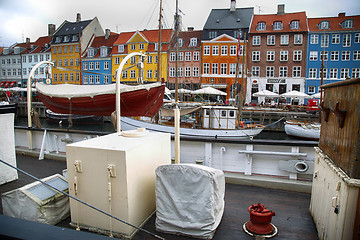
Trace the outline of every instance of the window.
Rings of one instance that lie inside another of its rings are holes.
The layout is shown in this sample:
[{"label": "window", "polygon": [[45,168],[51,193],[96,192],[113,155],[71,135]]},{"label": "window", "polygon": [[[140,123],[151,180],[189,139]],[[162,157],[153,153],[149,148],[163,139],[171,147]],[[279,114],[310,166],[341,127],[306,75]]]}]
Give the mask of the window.
[{"label": "window", "polygon": [[284,66],[280,66],[282,67],[279,67],[279,77],[287,77],[288,71],[288,67]]},{"label": "window", "polygon": [[212,39],[217,37],[217,32],[215,31],[210,31],[209,34],[209,39]]},{"label": "window", "polygon": [[66,46],[64,46],[64,53],[67,53],[68,49],[68,47]]},{"label": "window", "polygon": [[301,61],[302,59],[302,51],[296,50],[298,51],[293,51],[293,61]]},{"label": "window", "polygon": [[191,52],[185,52],[185,61],[191,61]]},{"label": "window", "polygon": [[251,43],[255,46],[259,46],[261,42],[261,36],[253,36],[253,43]]},{"label": "window", "polygon": [[280,61],[288,61],[288,51],[280,51]]},{"label": "window", "polygon": [[315,93],[315,86],[309,86],[308,89],[308,93]]},{"label": "window", "polygon": [[197,52],[193,52],[193,61],[199,61],[199,52],[195,51]]},{"label": "window", "polygon": [[266,67],[266,77],[274,77],[274,67],[273,66],[270,66]]},{"label": "window", "polygon": [[351,45],[351,34],[344,34],[343,37],[343,47],[350,47]]},{"label": "window", "polygon": [[128,77],[128,70],[124,70],[126,71],[122,71],[122,77],[123,79],[127,79]]},{"label": "window", "polygon": [[221,55],[227,55],[228,53],[228,47],[226,46],[221,46]]},{"label": "window", "polygon": [[301,34],[295,34],[294,37],[294,44],[302,44],[303,42],[303,35]]},{"label": "window", "polygon": [[329,35],[327,34],[323,35],[321,35],[321,47],[328,47],[329,45]]},{"label": "window", "polygon": [[301,77],[301,66],[294,66],[293,69],[293,75],[291,76],[296,77]]},{"label": "window", "polygon": [[68,82],[68,73],[66,73],[65,72],[64,77],[65,82]]},{"label": "window", "polygon": [[320,77],[321,79],[321,74],[325,80],[326,77],[327,79],[327,69],[325,68],[321,69],[320,69],[319,73],[320,71]]},{"label": "window", "polygon": [[267,45],[275,45],[275,35],[268,35],[267,38]]},{"label": "window", "polygon": [[349,61],[350,59],[350,51],[342,51],[342,61]]},{"label": "window", "polygon": [[84,84],[88,84],[88,75],[84,75]]},{"label": "window", "polygon": [[130,46],[131,50],[136,50],[136,45],[135,44],[131,44]]},{"label": "window", "polygon": [[360,60],[360,50],[355,50],[353,53],[353,60],[357,60],[356,61]]},{"label": "window", "polygon": [[208,45],[204,46],[204,55],[210,55],[210,47],[211,46]]},{"label": "window", "polygon": [[157,51],[158,49],[158,43],[155,43],[155,45],[154,50]]},{"label": "window", "polygon": [[74,35],[73,34],[72,39],[73,42],[78,41],[78,35]]},{"label": "window", "polygon": [[[32,59],[32,55],[29,55],[28,58],[28,62],[31,63],[33,58]],[[10,63],[10,61],[7,62]],[[10,60],[9,58],[8,60]]]},{"label": "window", "polygon": [[355,33],[354,43],[355,42],[356,43],[360,43],[360,33]]},{"label": "window", "polygon": [[332,34],[332,44],[339,44],[340,42],[340,34]]},{"label": "window", "polygon": [[237,46],[235,45],[231,45],[230,48],[230,56],[236,56],[236,52]]},{"label": "window", "polygon": [[220,72],[221,75],[223,75],[227,74],[227,63],[221,63],[220,68],[221,71]]},{"label": "window", "polygon": [[185,77],[191,77],[191,67],[185,67]]},{"label": "window", "polygon": [[288,45],[289,43],[289,35],[281,35],[280,40],[280,45]]},{"label": "window", "polygon": [[179,67],[178,70],[178,77],[183,77],[183,67]]},{"label": "window", "polygon": [[310,61],[317,61],[318,59],[318,51],[310,51],[309,58]]},{"label": "window", "polygon": [[130,63],[133,64],[135,64],[136,60],[136,57],[134,56],[133,55],[130,59]]},{"label": "window", "polygon": [[134,70],[130,70],[130,78],[134,79],[135,77],[136,79],[136,71]]},{"label": "window", "polygon": [[100,84],[100,76],[99,75],[95,75],[95,84]]},{"label": "window", "polygon": [[57,74],[54,73],[54,79],[53,79],[55,83],[57,80]]},{"label": "window", "polygon": [[338,69],[336,68],[330,68],[330,73],[328,74],[330,74],[329,78],[332,79],[337,79],[338,71]]},{"label": "window", "polygon": [[277,21],[273,23],[273,30],[282,30],[283,26],[282,28],[282,22],[278,21]]},{"label": "window", "polygon": [[173,67],[169,68],[169,77],[175,77],[175,69],[176,68]]},{"label": "window", "polygon": [[147,70],[147,78],[150,79],[151,79],[153,74],[152,70]]},{"label": "window", "polygon": [[230,63],[229,66],[229,75],[235,75],[236,71],[236,63]]},{"label": "window", "polygon": [[44,61],[44,55],[39,55],[40,61]]},{"label": "window", "polygon": [[314,34],[310,35],[310,44],[318,44],[319,37],[318,34]]},{"label": "window", "polygon": [[178,61],[183,61],[184,53],[185,52],[178,52]]},{"label": "window", "polygon": [[179,38],[178,41],[178,47],[182,47],[183,45],[183,39]]},{"label": "window", "polygon": [[100,50],[100,54],[102,58],[103,57],[107,56],[107,48],[106,47],[102,47]]},{"label": "window", "polygon": [[120,53],[124,52],[124,45],[119,45],[118,48],[118,52]]},{"label": "window", "polygon": [[[25,63],[26,63],[26,56],[22,56],[22,62]],[[2,59],[2,64],[5,64],[5,59]]]},{"label": "window", "polygon": [[[175,52],[171,52],[170,55],[170,61],[175,61]],[[153,61],[153,57],[150,55],[147,56],[147,61],[148,63],[152,63]],[[172,59],[174,60],[171,60]]]},{"label": "window", "polygon": [[139,44],[139,49],[142,50],[144,49],[144,44]]},{"label": "window", "polygon": [[68,59],[64,59],[64,66],[68,66]]},{"label": "window", "polygon": [[322,50],[320,53],[320,60],[324,59],[322,60],[327,61],[328,61],[328,51],[323,52]]},{"label": "window", "polygon": [[310,68],[309,71],[309,78],[314,79],[317,77],[317,69],[315,68]]},{"label": "window", "polygon": [[340,74],[340,79],[344,79],[349,78],[349,69],[347,68],[342,68]]},{"label": "window", "polygon": [[267,51],[267,61],[274,61],[275,59],[275,51]]},{"label": "window", "polygon": [[204,63],[203,66],[203,74],[209,74],[210,70],[210,64],[208,63]]},{"label": "window", "polygon": [[252,54],[252,61],[260,61],[260,51],[253,51]]},{"label": "window", "polygon": [[170,52],[170,62],[174,62],[176,59],[175,57],[176,53],[174,52]]},{"label": "window", "polygon": [[193,67],[193,77],[198,77],[199,75],[199,67]]},{"label": "window", "polygon": [[53,54],[56,54],[57,52],[57,48],[55,47],[53,47]]},{"label": "window", "polygon": [[338,61],[339,59],[339,51],[331,51],[331,61]]},{"label": "window", "polygon": [[320,24],[319,28],[322,29],[329,29],[329,22],[327,21],[322,21]]},{"label": "window", "polygon": [[119,64],[120,62],[120,57],[115,57],[115,64]]},{"label": "window", "polygon": [[345,20],[343,23],[343,28],[353,28],[353,20]]},{"label": "window", "polygon": [[89,84],[92,84],[93,86],[94,82],[94,77],[95,76],[91,75],[89,77]]},{"label": "window", "polygon": [[109,77],[110,76],[106,75],[104,77],[104,84],[109,84]]},{"label": "window", "polygon": [[265,31],[266,30],[266,26],[265,22],[259,22],[257,25],[257,31]]},{"label": "window", "polygon": [[258,66],[252,66],[252,75],[255,76],[260,76],[260,67]]},{"label": "window", "polygon": [[[34,55],[34,62],[38,62],[38,55]],[[13,59],[13,63],[16,63],[16,59]]]},{"label": "window", "polygon": [[58,61],[59,63],[60,68],[62,65],[62,59],[58,59],[60,60]]},{"label": "window", "polygon": [[75,48],[75,52],[79,52],[79,45],[76,45]]},{"label": "window", "polygon": [[72,58],[70,59],[69,60],[69,66],[73,66],[74,64],[74,62]]},{"label": "window", "polygon": [[62,52],[62,47],[58,47],[58,53],[61,54]]},{"label": "window", "polygon": [[189,47],[196,47],[197,45],[197,38],[191,38],[190,41]]},{"label": "window", "polygon": [[94,62],[89,62],[89,70],[94,70]]},{"label": "window", "polygon": [[105,61],[104,64],[104,69],[107,69],[105,70],[109,69],[109,61]]},{"label": "window", "polygon": [[96,61],[98,62],[95,62],[95,70],[100,70],[100,62]]},{"label": "window", "polygon": [[212,74],[218,74],[218,63],[213,63],[212,66]]},{"label": "window", "polygon": [[219,55],[219,46],[212,46],[212,55]]},{"label": "window", "polygon": [[291,29],[299,29],[300,28],[299,25],[299,21],[297,20],[293,20],[295,21],[291,21],[290,26]]},{"label": "window", "polygon": [[352,71],[352,78],[360,78],[360,68],[353,68]]},{"label": "window", "polygon": [[73,46],[69,46],[69,53],[73,53]]},{"label": "window", "polygon": [[155,59],[155,63],[159,62],[158,61],[158,56],[156,54]]}]

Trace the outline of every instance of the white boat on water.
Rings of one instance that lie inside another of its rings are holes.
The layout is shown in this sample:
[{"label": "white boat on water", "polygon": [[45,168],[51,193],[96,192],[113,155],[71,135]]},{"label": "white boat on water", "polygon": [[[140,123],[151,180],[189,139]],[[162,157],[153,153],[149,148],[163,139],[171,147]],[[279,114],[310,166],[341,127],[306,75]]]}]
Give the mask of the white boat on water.
[{"label": "white boat on water", "polygon": [[[237,125],[236,120],[236,108],[232,106],[202,106],[201,112],[198,118],[198,120],[195,124],[189,123],[181,124],[180,131],[180,137],[185,138],[210,139],[232,140],[247,139],[252,139],[264,129],[264,125],[254,124],[245,124],[241,122]],[[174,135],[175,130],[174,126],[167,124],[159,124],[148,121],[139,120],[127,117],[121,117],[121,126],[122,130],[134,130],[138,128],[145,128],[150,131],[165,132]],[[183,125],[189,125],[186,127]]]},{"label": "white boat on water", "polygon": [[284,128],[287,135],[296,137],[301,138],[316,140],[319,140],[320,136],[320,130],[321,126],[320,123],[310,123],[312,122],[307,123],[302,121],[285,121],[284,125],[285,124]]}]

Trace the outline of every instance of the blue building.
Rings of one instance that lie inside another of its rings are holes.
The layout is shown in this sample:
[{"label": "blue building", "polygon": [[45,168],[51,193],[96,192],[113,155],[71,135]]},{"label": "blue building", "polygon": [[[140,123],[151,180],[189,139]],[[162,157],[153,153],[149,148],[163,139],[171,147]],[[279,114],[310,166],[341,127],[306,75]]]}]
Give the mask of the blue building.
[{"label": "blue building", "polygon": [[112,82],[111,76],[112,72],[111,65],[112,67],[111,59],[111,55],[113,44],[119,36],[119,34],[111,33],[110,30],[106,29],[105,36],[94,37],[91,43],[82,59],[82,84],[87,85],[96,85],[111,84]]},{"label": "blue building", "polygon": [[345,16],[345,13],[341,13],[336,17],[314,18],[308,18],[308,23],[309,29],[308,40],[306,72],[305,87],[305,92],[311,95],[319,92],[319,87],[321,84],[322,61],[323,63],[323,84],[333,83],[347,79],[360,77],[360,15],[352,16]]}]

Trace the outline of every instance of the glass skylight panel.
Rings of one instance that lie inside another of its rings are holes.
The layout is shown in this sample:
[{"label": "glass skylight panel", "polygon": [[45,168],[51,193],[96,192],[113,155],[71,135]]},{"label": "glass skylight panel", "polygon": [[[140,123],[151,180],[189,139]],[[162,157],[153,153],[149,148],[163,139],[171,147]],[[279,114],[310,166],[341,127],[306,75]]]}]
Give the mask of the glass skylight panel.
[{"label": "glass skylight panel", "polygon": [[[28,189],[27,190],[37,197],[42,201],[47,199],[55,195],[57,192],[44,184],[39,184],[35,186]],[[55,188],[62,191],[66,190],[68,187],[68,183],[64,180],[58,177],[55,177],[55,178],[45,181],[46,183]]]}]

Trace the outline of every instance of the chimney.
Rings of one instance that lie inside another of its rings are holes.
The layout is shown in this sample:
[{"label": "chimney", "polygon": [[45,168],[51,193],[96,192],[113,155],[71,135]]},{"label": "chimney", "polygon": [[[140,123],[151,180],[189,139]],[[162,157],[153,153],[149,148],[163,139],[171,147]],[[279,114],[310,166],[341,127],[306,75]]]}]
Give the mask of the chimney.
[{"label": "chimney", "polygon": [[82,14],[78,13],[77,12],[76,23],[79,23],[81,20],[81,15]]},{"label": "chimney", "polygon": [[234,12],[236,9],[236,0],[231,0],[230,8],[230,12]]},{"label": "chimney", "polygon": [[345,17],[345,14],[347,13],[343,12],[341,13],[340,14],[339,12],[338,17]]},{"label": "chimney", "polygon": [[285,13],[285,4],[278,4],[278,10],[277,15],[284,15]]},{"label": "chimney", "polygon": [[53,35],[55,31],[55,24],[48,24],[48,36],[53,36]]},{"label": "chimney", "polygon": [[188,27],[188,31],[194,31],[194,27]]},{"label": "chimney", "polygon": [[110,35],[110,29],[105,29],[105,39],[108,39]]},{"label": "chimney", "polygon": [[24,43],[29,44],[30,42],[30,38],[26,38],[26,42]]}]

